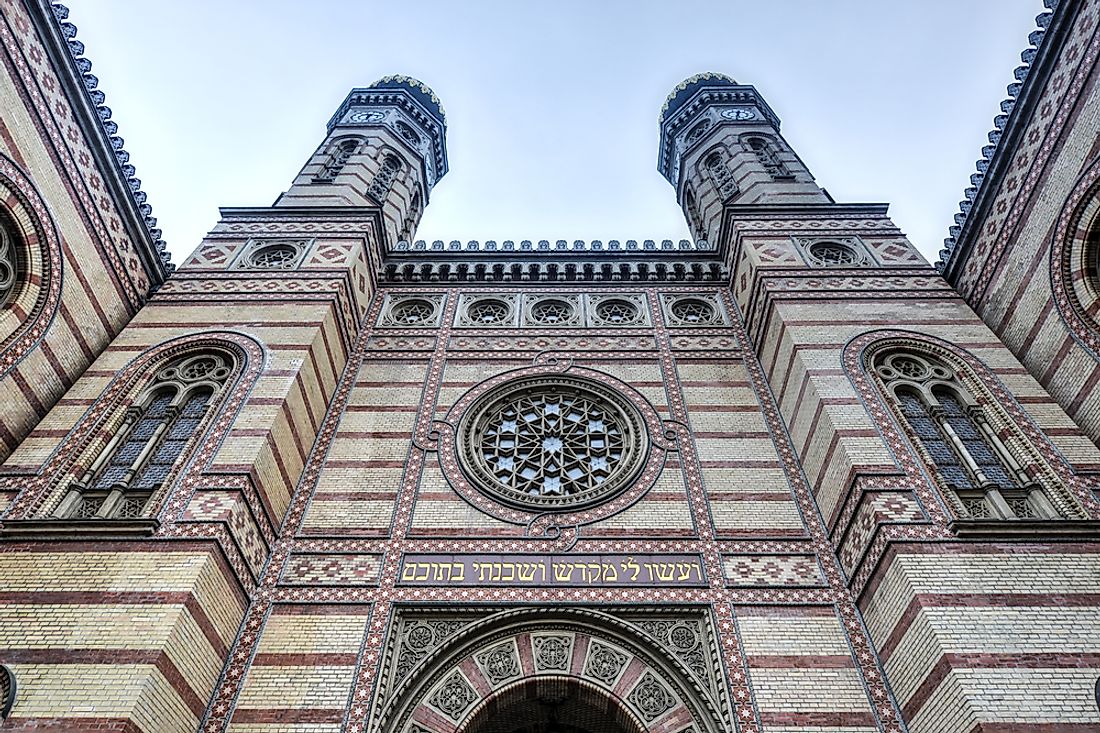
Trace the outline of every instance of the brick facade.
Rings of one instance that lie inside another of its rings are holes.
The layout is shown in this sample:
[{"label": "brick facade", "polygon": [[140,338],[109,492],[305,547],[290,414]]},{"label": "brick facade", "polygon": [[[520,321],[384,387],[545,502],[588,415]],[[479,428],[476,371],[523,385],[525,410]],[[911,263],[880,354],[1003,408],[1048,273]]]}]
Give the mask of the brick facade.
[{"label": "brick facade", "polygon": [[[684,81],[662,109],[659,163],[698,238],[694,242],[423,244],[412,237],[435,182],[447,172],[444,113],[434,94],[417,80],[393,76],[351,93],[329,122],[327,135],[274,207],[222,210],[220,222],[170,277],[123,168],[94,151],[112,145],[92,96],[60,9],[41,0],[9,0],[3,7],[5,111],[0,126],[0,200],[26,241],[28,286],[0,312],[0,379],[4,380],[0,478],[0,696],[17,684],[2,730],[408,733],[515,731],[818,733],[1080,733],[1100,726],[1094,686],[1100,673],[1100,457],[1090,411],[1093,378],[1073,360],[1089,351],[1090,290],[1078,288],[1076,326],[1064,317],[1049,259],[1064,249],[1070,284],[1088,277],[1089,215],[1098,104],[1093,99],[1097,2],[1066,2],[1039,23],[1048,31],[1019,99],[1062,95],[1035,113],[1055,121],[1058,167],[1041,166],[1023,118],[996,156],[1028,155],[1027,214],[1064,238],[998,237],[977,203],[966,226],[991,235],[983,249],[960,234],[943,277],[918,254],[881,205],[834,203],[782,138],[779,120],[755,88],[709,73]],[[882,358],[916,353],[968,402],[953,424],[940,404],[930,413],[955,448],[939,450],[904,406]],[[132,449],[156,398],[184,378],[180,359],[213,352],[227,364],[186,436],[176,436],[173,409]],[[109,495],[128,497],[148,466],[171,448],[162,476],[130,513],[77,510],[121,454],[126,462]],[[977,505],[945,472],[945,450],[982,477],[975,440],[995,451],[1018,485],[983,486]],[[1024,297],[998,301],[1011,277]],[[1037,330],[1018,340],[1019,324],[1030,318]],[[1030,280],[1012,258],[1033,262]]]}]

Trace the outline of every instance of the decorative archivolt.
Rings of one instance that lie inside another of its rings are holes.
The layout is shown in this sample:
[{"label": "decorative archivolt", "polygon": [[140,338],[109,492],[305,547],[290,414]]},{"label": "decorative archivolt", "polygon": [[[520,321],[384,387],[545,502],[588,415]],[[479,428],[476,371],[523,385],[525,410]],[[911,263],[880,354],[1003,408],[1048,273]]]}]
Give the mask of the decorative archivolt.
[{"label": "decorative archivolt", "polygon": [[[730,730],[731,722],[725,699],[718,691],[713,670],[717,654],[703,618],[693,613],[630,622],[595,610],[531,608],[503,611],[478,620],[430,612],[397,619],[370,729],[394,733],[481,733],[488,716],[507,710],[526,710],[531,717],[552,716],[568,726],[571,709],[602,710],[606,729],[624,733],[707,733]],[[515,723],[543,724],[537,719]]]},{"label": "decorative archivolt", "polygon": [[44,201],[22,170],[6,156],[0,154],[0,272],[0,376],[25,356],[38,342],[52,321],[60,301],[62,259],[60,241]]},{"label": "decorative archivolt", "polygon": [[188,460],[205,460],[213,455],[244,398],[263,366],[263,349],[253,338],[231,332],[193,334],[161,344],[136,357],[113,378],[86,413],[77,423],[39,474],[28,481],[10,509],[8,519],[85,518],[89,519],[155,517]]},{"label": "decorative archivolt", "polygon": [[165,487],[174,469],[202,434],[209,408],[216,402],[236,365],[230,353],[214,349],[204,349],[175,358],[157,370],[133,402],[115,418],[116,424],[108,441],[91,459],[82,475],[71,484],[52,515],[60,518],[91,519],[109,518],[132,519],[147,515],[153,497]]},{"label": "decorative archivolt", "polygon": [[1085,518],[1085,514],[1036,443],[1009,412],[1002,399],[965,359],[941,343],[914,338],[888,338],[872,343],[864,352],[864,365],[883,394],[888,405],[933,476],[955,518],[967,520],[1040,520]]},{"label": "decorative archivolt", "polygon": [[1054,302],[1071,332],[1081,344],[1090,350],[1095,358],[1100,359],[1100,158],[1087,168],[1063,208],[1051,247],[1051,283]]}]

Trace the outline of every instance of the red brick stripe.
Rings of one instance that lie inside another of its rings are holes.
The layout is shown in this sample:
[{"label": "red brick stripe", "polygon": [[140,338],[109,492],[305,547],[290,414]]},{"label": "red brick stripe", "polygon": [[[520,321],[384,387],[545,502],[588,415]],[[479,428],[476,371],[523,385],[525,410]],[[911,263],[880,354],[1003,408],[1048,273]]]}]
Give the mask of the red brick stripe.
[{"label": "red brick stripe", "polygon": [[118,718],[90,717],[59,717],[53,718],[31,717],[24,718],[18,717],[12,717],[5,721],[3,729],[7,731],[62,731],[66,733],[147,733],[135,723],[127,719]]},{"label": "red brick stripe", "polygon": [[345,653],[330,652],[326,653],[257,653],[253,661],[253,665],[266,666],[319,666],[323,665],[336,666],[355,666],[357,659],[357,653]]},{"label": "red brick stripe", "polygon": [[343,719],[344,709],[304,708],[297,709],[290,708],[246,709],[239,708],[233,713],[232,723],[341,723]]},{"label": "red brick stripe", "polygon": [[3,663],[49,665],[64,665],[68,664],[99,665],[145,664],[155,666],[195,716],[200,717],[204,712],[206,703],[193,689],[166,653],[158,649],[104,649],[91,648],[87,649],[4,649],[0,655]]},{"label": "red brick stripe", "polygon": [[1047,653],[1022,653],[1004,654],[982,653],[949,653],[941,656],[927,676],[911,697],[902,707],[906,719],[912,720],[931,697],[942,682],[953,669],[977,668],[996,669],[1093,668],[1100,666],[1100,653],[1067,654]]},{"label": "red brick stripe", "polygon": [[749,655],[747,659],[750,668],[766,668],[781,669],[804,668],[814,669],[827,668],[831,669],[846,668],[854,668],[855,664],[850,655]]},{"label": "red brick stripe", "polygon": [[131,591],[9,591],[0,593],[0,603],[38,605],[59,604],[94,605],[184,605],[216,653],[224,659],[228,651],[227,645],[221,638],[209,617],[198,601],[192,594],[184,592]]}]

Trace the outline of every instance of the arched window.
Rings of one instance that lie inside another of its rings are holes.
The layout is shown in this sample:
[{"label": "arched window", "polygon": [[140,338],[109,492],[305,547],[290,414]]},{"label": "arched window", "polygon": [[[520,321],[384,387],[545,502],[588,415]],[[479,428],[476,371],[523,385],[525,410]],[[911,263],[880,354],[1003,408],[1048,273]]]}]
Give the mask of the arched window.
[{"label": "arched window", "polygon": [[685,193],[684,200],[685,211],[689,227],[694,237],[698,240],[706,240],[706,233],[703,227],[695,196],[689,188]]},{"label": "arched window", "polygon": [[184,454],[185,450],[196,438],[204,416],[214,397],[220,392],[232,370],[231,359],[218,352],[207,352],[179,357],[157,372],[153,381],[125,412],[113,435],[79,480],[73,483],[53,514],[58,517],[85,519],[108,518],[136,518],[144,515],[150,499],[163,485]]},{"label": "arched window", "polygon": [[383,155],[381,167],[369,186],[368,192],[378,203],[383,203],[402,167],[401,163],[397,156],[391,153]]},{"label": "arched window", "polygon": [[744,144],[752,151],[763,168],[773,178],[789,178],[791,174],[779,158],[772,144],[766,138],[758,136],[744,137]]},{"label": "arched window", "polygon": [[350,158],[357,152],[360,143],[358,139],[351,138],[340,141],[330,154],[321,172],[314,180],[320,182],[333,182]]},{"label": "arched window", "polygon": [[730,199],[738,193],[738,188],[728,164],[727,156],[720,151],[714,150],[704,160],[704,166],[711,177],[720,196],[723,201]]},{"label": "arched window", "polygon": [[880,353],[874,360],[874,371],[893,400],[893,406],[919,443],[919,447],[958,516],[965,519],[1046,519],[1060,516],[1041,484],[1024,469],[1020,457],[1015,456],[990,423],[991,407],[980,405],[953,369],[946,363],[927,354],[896,350]]}]

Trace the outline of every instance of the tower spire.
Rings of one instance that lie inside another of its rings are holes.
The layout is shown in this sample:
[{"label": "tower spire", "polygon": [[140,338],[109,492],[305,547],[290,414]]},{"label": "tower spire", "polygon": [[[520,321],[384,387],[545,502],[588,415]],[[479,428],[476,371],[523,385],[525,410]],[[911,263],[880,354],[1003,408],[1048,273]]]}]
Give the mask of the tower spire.
[{"label": "tower spire", "polygon": [[720,224],[722,208],[727,203],[758,204],[828,203],[831,199],[816,184],[811,173],[780,135],[780,120],[756,89],[721,73],[707,72],[687,78],[670,93],[661,111],[658,171],[673,185],[694,238],[713,240]]},{"label": "tower spire", "polygon": [[368,87],[353,89],[328,122],[326,137],[295,178],[290,188],[276,200],[275,206],[373,206],[382,208],[387,238],[391,242],[411,239],[434,186],[447,173],[446,117],[439,100],[428,86],[411,77],[396,75],[384,77]]}]

